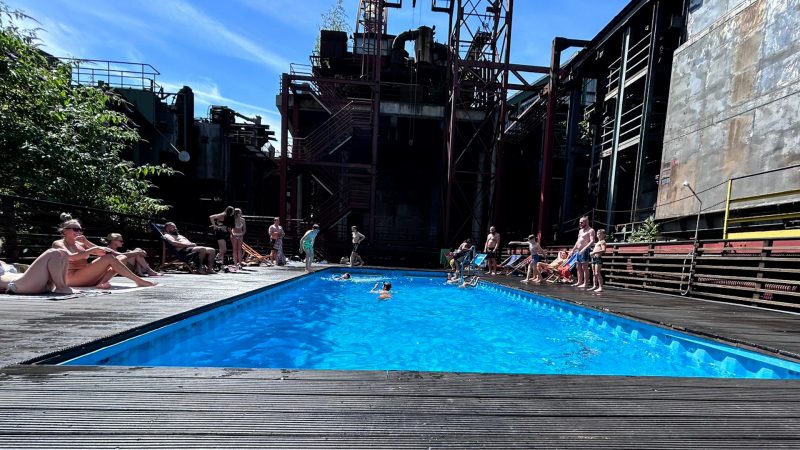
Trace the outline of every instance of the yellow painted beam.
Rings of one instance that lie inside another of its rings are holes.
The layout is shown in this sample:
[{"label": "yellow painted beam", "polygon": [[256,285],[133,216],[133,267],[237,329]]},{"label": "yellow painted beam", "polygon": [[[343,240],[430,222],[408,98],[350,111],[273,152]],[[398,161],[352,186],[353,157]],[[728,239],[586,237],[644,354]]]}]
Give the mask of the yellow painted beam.
[{"label": "yellow painted beam", "polygon": [[800,195],[800,189],[784,191],[745,197],[730,198],[729,203],[736,203],[743,202],[780,197],[792,195]]},{"label": "yellow painted beam", "polygon": [[800,238],[800,229],[793,229],[789,230],[775,230],[769,231],[747,232],[728,233],[728,239],[768,239],[791,238]]},{"label": "yellow painted beam", "polygon": [[796,218],[800,218],[800,213],[786,213],[784,214],[771,214],[767,215],[753,216],[737,218],[730,218],[727,222],[728,224],[737,223],[755,222],[773,220],[782,220]]}]

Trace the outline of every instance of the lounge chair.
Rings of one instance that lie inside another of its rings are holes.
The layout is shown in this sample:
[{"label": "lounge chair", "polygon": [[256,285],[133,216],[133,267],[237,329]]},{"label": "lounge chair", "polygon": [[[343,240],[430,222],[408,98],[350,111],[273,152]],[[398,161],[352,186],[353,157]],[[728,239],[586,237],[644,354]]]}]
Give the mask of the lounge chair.
[{"label": "lounge chair", "polygon": [[[532,260],[531,255],[523,259],[519,259],[517,263],[513,265],[507,267],[505,271],[501,272],[503,275],[510,276],[515,275],[518,271],[524,274],[526,270],[528,265],[530,264]],[[520,254],[516,256],[521,256]]]},{"label": "lounge chair", "polygon": [[501,263],[498,265],[497,269],[498,273],[502,273],[505,271],[510,270],[510,268],[516,265],[523,256],[519,254],[512,254]]},{"label": "lounge chair", "polygon": [[485,264],[485,259],[488,255],[484,253],[480,253],[475,256],[475,257],[471,262],[471,266],[475,269],[479,268]]},{"label": "lounge chair", "polygon": [[551,274],[547,277],[546,281],[551,283],[560,282],[571,282],[571,271],[577,263],[578,253],[574,253],[565,261],[561,265],[551,272]]},{"label": "lounge chair", "polygon": [[150,222],[149,225],[152,231],[159,236],[162,243],[162,248],[161,263],[159,267],[159,271],[176,270],[184,270],[193,273],[198,273],[197,267],[195,259],[192,255],[186,255],[179,253],[177,248],[171,242],[165,238],[163,230],[164,226]]},{"label": "lounge chair", "polygon": [[269,263],[269,258],[260,254],[250,246],[246,243],[242,243],[242,248],[246,256],[245,255],[244,261],[249,263],[250,262],[255,261],[257,266],[263,263]]}]

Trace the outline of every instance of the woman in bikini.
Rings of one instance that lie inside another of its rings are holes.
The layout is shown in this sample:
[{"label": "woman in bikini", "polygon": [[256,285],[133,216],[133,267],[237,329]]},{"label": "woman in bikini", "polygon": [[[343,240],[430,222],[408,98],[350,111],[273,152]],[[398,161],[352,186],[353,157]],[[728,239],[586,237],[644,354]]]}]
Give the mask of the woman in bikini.
[{"label": "woman in bikini", "polygon": [[117,233],[110,233],[103,242],[112,250],[118,253],[117,259],[121,261],[140,277],[147,276],[161,276],[162,274],[155,271],[150,267],[145,258],[147,255],[145,251],[139,248],[126,252],[121,252],[121,249],[124,245],[124,240],[121,234]]},{"label": "woman in bikini", "polygon": [[246,232],[246,227],[245,220],[242,216],[242,210],[239,208],[234,208],[234,225],[231,229],[230,239],[232,244],[233,260],[234,265],[238,268],[242,267],[243,253],[242,247],[243,245],[243,237]]},{"label": "woman in bikini", "polygon": [[33,262],[24,273],[18,273],[15,267],[0,261],[0,293],[15,294],[34,294],[45,293],[72,294],[81,292],[68,287],[66,278],[69,261],[69,253],[64,250],[48,249]]},{"label": "woman in bikini", "polygon": [[[69,265],[66,280],[68,285],[72,287],[88,287],[95,286],[102,289],[110,288],[109,280],[117,275],[121,275],[135,282],[137,286],[144,287],[154,286],[156,284],[138,277],[124,264],[115,257],[120,254],[107,247],[94,246],[83,236],[80,222],[64,212],[61,216],[62,223],[59,228],[64,238],[53,243],[53,248],[67,251],[69,255]],[[89,256],[98,256],[93,262],[88,262]]]}]

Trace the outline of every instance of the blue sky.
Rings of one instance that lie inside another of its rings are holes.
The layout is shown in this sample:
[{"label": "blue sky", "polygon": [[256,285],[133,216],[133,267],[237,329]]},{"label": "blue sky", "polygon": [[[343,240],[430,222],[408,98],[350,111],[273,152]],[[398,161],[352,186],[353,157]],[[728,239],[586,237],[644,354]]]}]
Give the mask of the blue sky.
[{"label": "blue sky", "polygon": [[[334,6],[337,0],[233,0],[221,1],[199,0],[3,0],[12,8],[21,9],[38,20],[42,48],[57,56],[150,63],[161,73],[157,81],[172,93],[184,85],[192,86],[196,96],[195,116],[204,117],[210,104],[227,105],[246,115],[260,115],[277,132],[280,122],[275,103],[280,74],[288,71],[290,62],[307,64],[317,36],[322,13]],[[553,37],[558,36],[580,39],[591,39],[627,4],[629,0],[516,0],[513,18],[511,63],[549,65],[549,51]],[[438,43],[446,41],[447,15],[430,11],[431,0],[417,0],[416,8],[412,8],[412,0],[404,0],[402,9],[389,9],[389,32],[394,34],[423,25],[436,25]],[[353,29],[359,0],[344,0],[349,20]]]}]

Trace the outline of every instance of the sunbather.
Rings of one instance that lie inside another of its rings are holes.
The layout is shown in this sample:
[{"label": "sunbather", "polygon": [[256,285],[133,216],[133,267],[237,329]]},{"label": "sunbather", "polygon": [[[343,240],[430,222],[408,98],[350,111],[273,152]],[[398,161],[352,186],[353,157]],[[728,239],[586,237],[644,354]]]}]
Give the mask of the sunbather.
[{"label": "sunbather", "polygon": [[202,274],[208,274],[213,273],[213,265],[215,258],[215,250],[210,247],[200,246],[190,241],[185,237],[179,234],[177,227],[173,222],[167,222],[164,226],[164,237],[172,246],[176,248],[178,253],[186,257],[195,259],[198,265],[198,272]]},{"label": "sunbather", "polygon": [[[69,266],[66,279],[69,286],[74,287],[85,287],[94,286],[105,289],[110,287],[109,280],[117,275],[121,275],[135,282],[137,286],[144,287],[156,285],[154,283],[143,279],[136,275],[124,264],[116,258],[119,253],[107,247],[94,246],[82,235],[83,231],[80,222],[64,212],[61,216],[62,223],[59,228],[65,238],[53,242],[53,248],[65,250],[69,253]],[[90,256],[98,256],[90,264],[88,260]]]},{"label": "sunbather", "polygon": [[566,262],[569,257],[569,252],[563,250],[558,252],[557,258],[550,263],[539,262],[537,266],[541,275],[542,276],[549,275],[557,272],[558,269]]},{"label": "sunbather", "polygon": [[52,292],[62,294],[71,294],[80,292],[69,287],[66,277],[69,264],[69,252],[65,250],[53,249],[48,249],[33,262],[24,273],[18,273],[15,267],[0,261],[0,292],[11,294],[36,294]]},{"label": "sunbather", "polygon": [[117,258],[121,261],[140,277],[149,276],[161,276],[162,274],[153,270],[149,265],[145,259],[147,255],[145,251],[139,248],[125,252],[120,252],[124,244],[124,240],[121,234],[117,233],[111,233],[105,238],[104,242],[108,247],[118,253]]}]

